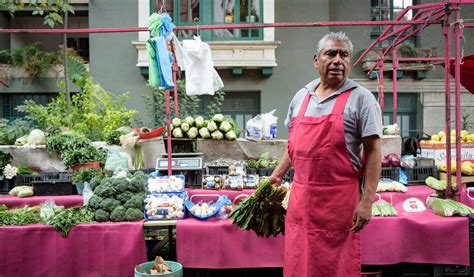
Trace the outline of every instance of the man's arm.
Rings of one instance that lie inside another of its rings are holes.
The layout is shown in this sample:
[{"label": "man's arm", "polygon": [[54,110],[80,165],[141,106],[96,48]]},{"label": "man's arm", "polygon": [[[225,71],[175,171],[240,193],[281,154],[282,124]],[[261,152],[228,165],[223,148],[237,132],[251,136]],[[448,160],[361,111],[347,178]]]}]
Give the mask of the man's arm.
[{"label": "man's arm", "polygon": [[358,204],[353,217],[353,222],[352,231],[357,232],[363,229],[368,223],[372,215],[372,203],[373,203],[381,172],[381,149],[380,138],[377,136],[370,136],[368,137],[362,138],[363,145],[366,162],[365,166],[366,166],[364,182],[364,191],[360,201]]},{"label": "man's arm", "polygon": [[281,158],[279,163],[275,169],[274,170],[272,174],[269,178],[271,184],[280,185],[282,181],[282,179],[291,167],[291,161],[287,150],[286,148]]}]

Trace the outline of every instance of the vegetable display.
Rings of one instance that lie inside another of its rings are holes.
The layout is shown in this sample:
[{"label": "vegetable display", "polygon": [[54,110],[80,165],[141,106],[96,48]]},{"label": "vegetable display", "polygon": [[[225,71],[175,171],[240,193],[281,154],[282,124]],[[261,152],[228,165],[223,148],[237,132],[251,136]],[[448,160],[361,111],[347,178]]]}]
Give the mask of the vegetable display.
[{"label": "vegetable display", "polygon": [[467,216],[474,213],[474,209],[459,202],[452,200],[448,199],[444,199],[433,197],[428,197],[427,202],[428,206],[437,214],[442,216],[449,217],[454,215]]},{"label": "vegetable display", "polygon": [[258,160],[249,160],[248,163],[248,167],[251,168],[257,169],[262,168],[274,168],[278,165],[279,161],[279,158],[273,157],[275,158],[270,158],[268,152],[265,152],[261,154]]},{"label": "vegetable display", "polygon": [[241,230],[252,230],[259,236],[269,237],[270,235],[276,236],[281,233],[284,234],[284,230],[286,210],[282,206],[282,202],[285,197],[287,190],[281,187],[276,188],[270,184],[267,178],[260,183],[260,185],[253,194],[240,202],[238,206],[231,211],[229,217]]},{"label": "vegetable display", "polygon": [[55,230],[60,231],[63,237],[67,237],[67,236],[74,225],[85,223],[89,223],[94,221],[94,212],[90,208],[86,206],[86,207],[77,208],[77,207],[73,208],[65,209],[59,211],[59,212],[55,213],[46,220],[45,219],[45,224],[52,225]]},{"label": "vegetable display", "polygon": [[394,206],[387,202],[385,201],[381,200],[374,203],[373,202],[372,209],[372,215],[375,216],[393,216],[397,215],[397,212]]},{"label": "vegetable display", "polygon": [[400,167],[400,158],[397,154],[393,153],[391,153],[383,157],[382,162],[382,167]]},{"label": "vegetable display", "polygon": [[236,122],[230,117],[226,117],[221,114],[215,114],[210,120],[206,120],[203,116],[198,116],[195,118],[189,116],[184,119],[177,118],[173,118],[171,125],[172,129],[171,134],[173,138],[201,138],[206,139],[211,138],[215,140],[221,140],[225,139],[230,140],[236,140],[240,135],[240,128]]}]

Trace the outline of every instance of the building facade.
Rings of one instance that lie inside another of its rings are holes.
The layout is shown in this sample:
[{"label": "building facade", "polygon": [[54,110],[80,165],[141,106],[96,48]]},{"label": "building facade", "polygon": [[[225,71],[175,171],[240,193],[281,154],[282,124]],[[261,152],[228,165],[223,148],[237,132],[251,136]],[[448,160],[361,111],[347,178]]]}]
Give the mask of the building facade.
[{"label": "building facade", "polygon": [[[288,131],[283,124],[289,104],[294,93],[318,75],[311,60],[318,40],[329,31],[345,31],[354,43],[354,59],[382,32],[380,28],[353,26],[347,27],[277,28],[229,30],[199,30],[199,25],[231,23],[274,22],[345,21],[393,20],[404,6],[436,1],[384,0],[357,1],[329,0],[310,1],[306,0],[286,1],[268,0],[167,0],[165,7],[177,25],[196,25],[196,30],[176,33],[183,39],[190,38],[197,33],[211,46],[215,66],[224,82],[226,95],[222,109],[223,113],[234,116],[242,127],[247,120],[256,114],[276,109],[278,120],[278,138],[287,138]],[[147,32],[134,33],[110,33],[69,35],[68,46],[76,48],[88,61],[91,75],[108,90],[117,93],[130,92],[129,106],[138,110],[146,123],[151,118],[143,96],[151,93],[146,82],[148,64],[145,45],[148,36]],[[422,131],[429,134],[444,129],[444,88],[443,68],[424,64],[412,64],[399,71],[398,88],[398,120],[406,137]],[[163,0],[105,0],[97,1],[75,0],[76,15],[70,17],[68,28],[136,27],[146,26],[149,14],[160,9]],[[42,102],[46,102],[57,93],[56,77],[33,79],[26,76],[12,77],[0,69],[0,79],[7,79],[8,87],[0,85],[1,117],[13,117],[18,115],[11,109],[27,97]],[[57,50],[62,40],[61,35],[50,35],[0,34],[0,49],[15,48],[38,40],[44,50]],[[410,40],[413,45],[432,56],[442,56],[444,52],[444,42],[439,25],[432,25]],[[43,28],[41,18],[31,16],[31,12],[20,12],[12,19],[6,10],[0,13],[0,28]],[[377,94],[378,84],[376,75],[368,76],[366,71],[373,61],[373,53],[364,62],[353,69],[351,77]],[[391,123],[392,105],[392,70],[384,74],[385,107],[384,120],[386,124]],[[472,114],[467,120],[474,123],[474,96],[463,89],[462,94],[462,115]],[[474,29],[465,28],[464,33],[465,41],[462,46],[465,54],[474,53]],[[474,6],[462,6],[462,18],[469,19],[474,12]],[[386,68],[391,69],[391,60],[386,60]]]}]

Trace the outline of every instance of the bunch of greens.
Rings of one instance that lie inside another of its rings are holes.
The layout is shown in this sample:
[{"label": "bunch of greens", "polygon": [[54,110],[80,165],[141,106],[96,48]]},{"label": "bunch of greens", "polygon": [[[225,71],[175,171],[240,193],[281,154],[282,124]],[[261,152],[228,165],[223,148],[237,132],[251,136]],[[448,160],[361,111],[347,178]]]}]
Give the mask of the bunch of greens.
[{"label": "bunch of greens", "polygon": [[274,168],[278,165],[279,161],[279,158],[273,157],[275,158],[269,158],[269,154],[270,153],[266,152],[262,154],[258,160],[250,160],[248,161],[248,165],[250,168],[259,169],[270,168]]},{"label": "bunch of greens", "polygon": [[287,190],[281,187],[275,187],[270,184],[268,179],[265,179],[260,185],[254,193],[239,203],[239,205],[231,211],[229,217],[241,230],[252,230],[259,236],[269,237],[271,235],[276,236],[282,232],[284,235],[284,230],[286,210],[282,206],[282,202],[285,197]]},{"label": "bunch of greens", "polygon": [[74,133],[64,133],[50,132],[46,137],[46,147],[50,153],[56,152],[60,156],[66,167],[70,168],[73,164],[81,164],[91,162],[99,161],[104,165],[107,155],[107,149],[97,149],[91,145],[91,141],[82,135]]},{"label": "bunch of greens", "polygon": [[78,207],[60,210],[49,217],[45,220],[44,224],[52,225],[55,230],[60,231],[63,237],[67,237],[68,234],[74,225],[85,223],[89,223],[94,221],[94,212],[90,208],[86,206],[87,207],[82,207],[78,208]]},{"label": "bunch of greens", "polygon": [[40,223],[41,219],[39,213],[40,208],[38,206],[32,207],[25,206],[25,207],[18,209],[14,209],[8,210],[4,204],[0,208],[0,226],[15,225],[26,225]]},{"label": "bunch of greens", "polygon": [[72,181],[74,185],[75,184],[85,182],[89,182],[94,178],[102,178],[106,175],[104,171],[99,168],[81,168],[75,172],[74,173],[72,177]]}]

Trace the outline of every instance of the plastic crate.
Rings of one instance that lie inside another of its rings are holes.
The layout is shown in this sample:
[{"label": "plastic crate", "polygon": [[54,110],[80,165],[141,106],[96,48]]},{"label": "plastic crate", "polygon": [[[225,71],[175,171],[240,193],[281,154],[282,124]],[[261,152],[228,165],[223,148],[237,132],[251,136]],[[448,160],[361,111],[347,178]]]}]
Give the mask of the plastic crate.
[{"label": "plastic crate", "polygon": [[32,181],[34,195],[37,196],[60,195],[71,195],[76,194],[76,190],[71,181],[55,180],[47,180],[43,181]]},{"label": "plastic crate", "polygon": [[433,267],[433,277],[439,277],[458,276],[460,277],[465,276],[472,276],[470,272],[470,268],[466,266],[454,265],[438,265]]},{"label": "plastic crate", "polygon": [[398,271],[399,271],[397,276],[406,277],[431,277],[433,269],[432,270],[432,265],[427,264],[409,263],[402,263],[398,265]]},{"label": "plastic crate", "polygon": [[398,167],[382,167],[381,174],[380,178],[387,178],[395,181],[399,181],[400,172],[400,168]]},{"label": "plastic crate", "polygon": [[220,166],[216,167],[212,166],[208,166],[207,169],[207,174],[210,175],[227,175],[228,173],[228,166]]},{"label": "plastic crate", "polygon": [[16,176],[13,180],[14,182],[14,186],[21,186],[25,185],[30,186],[36,181],[61,180],[59,181],[71,181],[72,179],[72,173],[64,172],[42,172],[36,175],[25,175],[21,174]]},{"label": "plastic crate", "polygon": [[408,184],[417,184],[424,183],[426,178],[430,176],[432,176],[436,178],[438,177],[438,170],[436,166],[415,166],[417,167],[409,168],[410,167],[403,168],[404,171],[407,176]]}]

